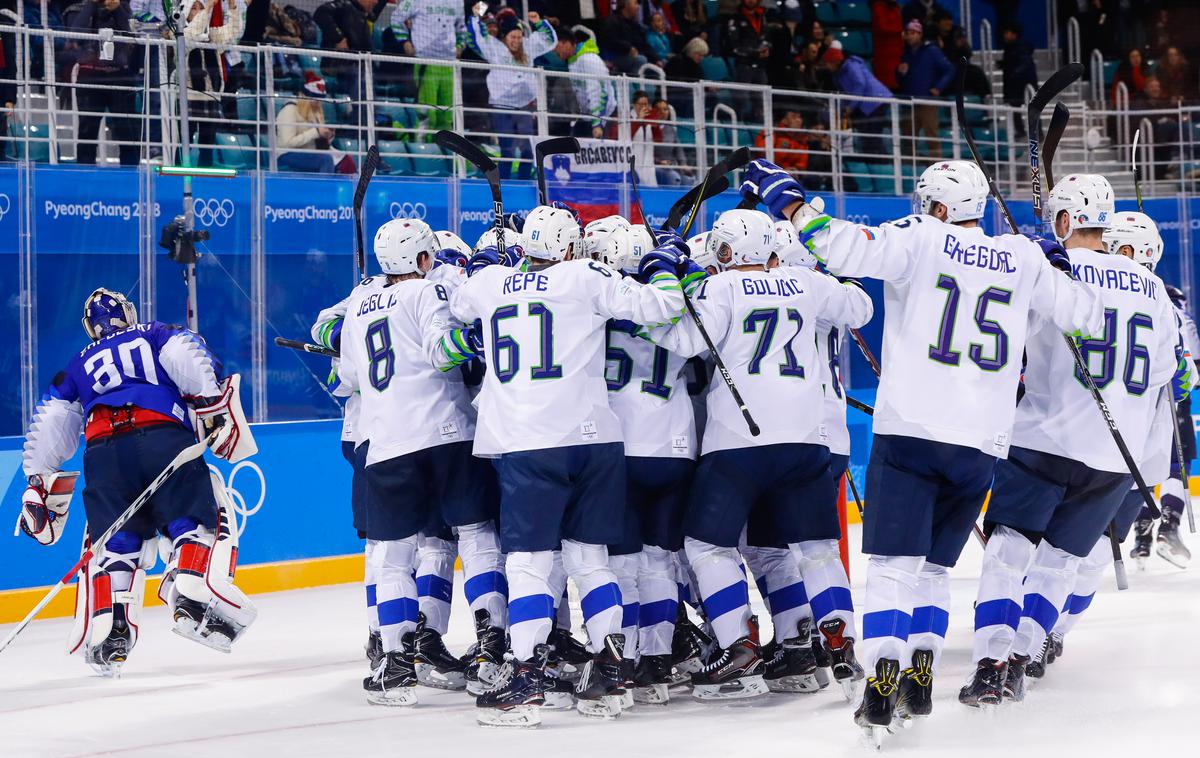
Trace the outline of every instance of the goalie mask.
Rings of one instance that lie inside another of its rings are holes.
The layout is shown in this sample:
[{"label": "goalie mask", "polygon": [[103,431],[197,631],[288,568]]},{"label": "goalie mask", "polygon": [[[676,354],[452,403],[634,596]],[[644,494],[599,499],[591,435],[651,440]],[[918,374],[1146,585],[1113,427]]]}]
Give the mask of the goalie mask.
[{"label": "goalie mask", "polygon": [[1142,212],[1119,212],[1114,215],[1111,225],[1104,231],[1103,240],[1110,254],[1121,254],[1122,247],[1129,247],[1132,251],[1131,259],[1153,271],[1162,256],[1164,245],[1156,225],[1150,217]]},{"label": "goalie mask", "polygon": [[133,326],[138,322],[135,307],[123,294],[103,288],[98,288],[90,294],[85,301],[82,325],[90,339],[97,340],[116,332]]}]

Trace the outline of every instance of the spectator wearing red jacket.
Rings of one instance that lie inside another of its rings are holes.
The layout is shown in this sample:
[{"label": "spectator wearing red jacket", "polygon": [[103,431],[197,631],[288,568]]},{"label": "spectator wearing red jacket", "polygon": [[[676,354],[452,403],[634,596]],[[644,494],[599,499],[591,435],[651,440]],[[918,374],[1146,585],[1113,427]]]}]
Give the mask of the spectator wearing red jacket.
[{"label": "spectator wearing red jacket", "polygon": [[891,90],[896,91],[899,87],[896,75],[896,69],[900,62],[904,47],[903,33],[904,29],[902,11],[898,0],[874,0],[871,5],[872,17],[873,59],[873,68],[876,78]]}]

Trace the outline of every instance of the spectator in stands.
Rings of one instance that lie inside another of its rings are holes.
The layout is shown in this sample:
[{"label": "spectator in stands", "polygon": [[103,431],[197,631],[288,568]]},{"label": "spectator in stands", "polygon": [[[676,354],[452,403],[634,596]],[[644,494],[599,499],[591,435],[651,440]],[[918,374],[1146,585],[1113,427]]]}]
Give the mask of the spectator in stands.
[{"label": "spectator in stands", "polygon": [[[211,165],[212,147],[216,141],[216,133],[223,120],[227,131],[238,122],[236,93],[244,66],[239,54],[206,49],[192,49],[188,56],[190,90],[188,94],[201,148],[199,158],[201,165]],[[207,42],[218,45],[231,45],[239,42],[244,26],[243,5],[237,0],[205,0],[190,6],[185,36],[189,42]]]},{"label": "spectator in stands", "polygon": [[1023,30],[1020,23],[1013,21],[1002,29],[1003,51],[1001,66],[1003,77],[1003,96],[1006,104],[1015,107],[1014,120],[1017,140],[1021,142],[1026,134],[1021,109],[1024,102],[1024,94],[1027,86],[1037,86],[1037,72],[1033,52],[1033,47],[1022,35]]},{"label": "spectator in stands", "polygon": [[[390,25],[395,40],[401,43],[406,55],[420,58],[451,61],[457,58],[461,43],[465,38],[465,25],[461,0],[399,0],[391,16]],[[417,102],[430,107],[426,112],[426,126],[429,132],[453,128],[453,67],[430,64],[421,64],[416,67],[418,93]]]},{"label": "spectator in stands", "polygon": [[283,151],[278,158],[278,165],[281,170],[316,173],[354,172],[353,161],[348,155],[332,150],[333,130],[326,125],[321,103],[327,96],[326,83],[312,71],[306,73],[306,80],[298,98],[285,104],[276,117],[276,148]]},{"label": "spectator in stands", "polygon": [[688,162],[687,156],[679,141],[678,130],[674,123],[669,103],[664,98],[659,98],[655,102],[649,118],[652,122],[652,135],[655,143],[654,152],[657,183],[661,186],[677,186],[685,183],[685,178],[692,173],[686,166]]},{"label": "spectator in stands", "polygon": [[[798,108],[788,108],[777,121],[771,137],[774,155],[773,162],[793,175],[797,180],[802,181],[808,168],[808,136],[804,131],[804,117]],[[756,136],[755,145],[760,155],[766,156],[766,130]]]},{"label": "spectator in stands", "polygon": [[[338,51],[371,52],[372,48],[371,24],[378,18],[386,4],[376,0],[331,0],[315,8],[314,20],[320,29],[322,48]],[[322,70],[328,75],[336,77],[339,91],[349,94],[352,98],[351,115],[352,121],[358,123],[359,104],[366,100],[366,94],[359,72],[359,66],[355,60],[327,58],[322,61]]]},{"label": "spectator in stands", "polygon": [[601,79],[579,76],[572,77],[571,83],[577,102],[579,112],[586,117],[575,120],[572,131],[576,136],[600,139],[604,136],[606,119],[610,118],[615,111],[617,103],[616,91],[606,65],[599,55],[599,48],[591,36],[581,32],[577,35],[566,27],[558,27],[556,31],[557,39],[554,49],[559,58],[568,64],[569,71],[574,75],[587,74]]},{"label": "spectator in stands", "polygon": [[641,66],[647,63],[658,63],[659,59],[654,51],[650,47],[641,23],[641,8],[639,0],[619,0],[617,12],[610,15],[602,28],[599,36],[604,54],[619,72],[636,75]]},{"label": "spectator in stands", "polygon": [[655,155],[653,115],[648,93],[639,90],[633,94],[631,101],[630,127],[631,147],[639,182],[648,186],[656,186],[658,182]]},{"label": "spectator in stands", "polygon": [[[854,97],[892,99],[892,92],[871,74],[868,64],[857,56],[844,54],[840,47],[831,47],[823,54],[822,59],[832,72],[835,84],[840,91]],[[878,157],[888,154],[882,138],[882,131],[891,124],[886,103],[875,100],[860,99],[851,101],[843,107],[844,128],[856,130],[862,137],[862,147],[868,156]]]},{"label": "spectator in stands", "polygon": [[923,27],[931,25],[933,21],[934,14],[939,10],[944,11],[944,8],[935,0],[910,0],[903,5],[902,16],[905,27],[911,20],[917,20],[921,22]]},{"label": "spectator in stands", "polygon": [[[681,53],[668,60],[664,68],[667,80],[681,82],[694,82],[703,79],[701,62],[709,53],[709,46],[703,38],[695,37],[685,44]],[[692,119],[694,112],[694,105],[690,92],[677,88],[668,88],[668,94],[679,118]]]},{"label": "spectator in stands", "polygon": [[[1165,178],[1177,172],[1177,166],[1172,165],[1179,147],[1178,121],[1175,114],[1168,112],[1177,106],[1167,97],[1161,81],[1155,76],[1147,76],[1143,91],[1136,96],[1130,96],[1130,111],[1169,111],[1165,113],[1147,113],[1144,118],[1150,122],[1152,130],[1151,153],[1152,172],[1155,178]],[[1143,141],[1148,136],[1143,131]]]},{"label": "spectator in stands", "polygon": [[813,191],[828,191],[832,189],[832,144],[829,131],[825,123],[817,121],[813,126],[808,136],[808,158],[807,169],[800,183],[807,189]]},{"label": "spectator in stands", "polygon": [[[954,81],[955,69],[937,45],[925,39],[920,21],[914,19],[906,25],[904,38],[906,47],[896,71],[901,93],[910,97],[924,99],[939,97],[951,87]],[[927,149],[921,154],[937,158],[942,157],[942,148],[938,140],[940,106],[927,104],[915,104],[913,108],[914,142],[923,133],[928,140]]]},{"label": "spectator in stands", "polygon": [[706,8],[706,0],[676,0],[671,5],[673,15],[678,25],[681,38],[688,40],[706,35],[708,31],[709,23]]},{"label": "spectator in stands", "polygon": [[[532,174],[532,149],[529,139],[523,135],[533,136],[536,132],[534,113],[537,109],[537,79],[533,72],[496,68],[488,72],[487,81],[490,107],[495,110],[491,115],[492,130],[498,134],[502,155],[506,158],[520,157],[523,161],[518,167],[518,179],[528,179]],[[468,44],[487,62],[504,66],[532,67],[533,60],[557,46],[557,36],[552,26],[533,10],[527,15],[532,35],[526,40],[520,21],[514,15],[506,15],[499,22],[496,38],[488,34],[478,11],[467,22]],[[500,164],[501,178],[511,177],[511,162],[506,160]]]},{"label": "spectator in stands", "polygon": [[1116,16],[1109,10],[1109,0],[1085,0],[1085,6],[1083,10],[1074,14],[1080,26],[1080,43],[1084,61],[1089,60],[1092,50],[1099,49],[1106,58],[1111,58],[1118,54],[1119,48],[1116,47]]},{"label": "spectator in stands", "polygon": [[[302,31],[296,20],[285,11],[282,5],[272,2],[269,6],[269,11],[262,35],[264,41],[280,46],[299,47],[303,44]],[[272,55],[276,77],[302,77],[304,73],[296,56],[277,52]]]},{"label": "spectator in stands", "polygon": [[673,48],[673,42],[668,32],[664,16],[660,13],[653,13],[650,18],[650,28],[646,33],[647,44],[661,64],[671,56]]},{"label": "spectator in stands", "polygon": [[670,4],[664,0],[646,0],[646,5],[644,9],[643,16],[650,24],[655,14],[663,15],[663,29],[669,38],[676,38],[680,33],[680,28],[675,18],[673,10]]},{"label": "spectator in stands", "polygon": [[816,40],[809,40],[797,61],[797,67],[798,85],[800,89],[811,91],[831,91],[835,88],[831,67],[822,60],[822,47],[820,42]]},{"label": "spectator in stands", "polygon": [[[737,82],[760,85],[769,84],[765,67],[772,50],[765,36],[766,16],[759,0],[740,0],[737,11],[723,18],[721,37],[724,55],[735,60],[734,77]],[[753,96],[743,90],[733,90],[733,96],[740,117],[755,123],[763,123],[762,98]]]},{"label": "spectator in stands", "polygon": [[[63,54],[79,66],[77,79],[78,127],[77,164],[92,165],[96,163],[100,123],[106,111],[113,138],[119,145],[118,151],[121,165],[137,166],[141,150],[138,143],[142,129],[136,116],[135,93],[132,89],[97,89],[93,87],[132,87],[139,84],[133,60],[134,46],[120,41],[114,42],[111,56],[103,55],[99,41],[82,40],[69,42]],[[117,0],[85,0],[64,12],[64,21],[68,29],[95,33],[102,29],[110,29],[117,33],[129,32],[131,15],[128,3]]]},{"label": "spectator in stands", "polygon": [[899,87],[896,77],[896,69],[900,62],[904,47],[902,13],[898,0],[873,0],[871,6],[872,20],[873,66],[874,75],[891,90],[896,91]]},{"label": "spectator in stands", "polygon": [[1145,83],[1150,74],[1149,69],[1144,60],[1142,50],[1135,48],[1130,50],[1115,71],[1112,88],[1113,105],[1117,105],[1117,98],[1118,84],[1125,83],[1131,102],[1133,97],[1142,93],[1145,88]]},{"label": "spectator in stands", "polygon": [[1188,105],[1196,98],[1196,81],[1190,64],[1184,57],[1177,46],[1172,45],[1166,49],[1165,55],[1158,65],[1156,75],[1160,82],[1165,97],[1173,103]]}]

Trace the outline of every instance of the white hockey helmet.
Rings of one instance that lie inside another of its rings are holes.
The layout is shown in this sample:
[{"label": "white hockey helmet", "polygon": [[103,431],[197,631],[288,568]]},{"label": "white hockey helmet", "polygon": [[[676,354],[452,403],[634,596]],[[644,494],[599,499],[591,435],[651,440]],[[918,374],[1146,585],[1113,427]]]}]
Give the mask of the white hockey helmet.
[{"label": "white hockey helmet", "polygon": [[630,223],[624,218],[618,215],[610,215],[593,221],[587,224],[583,230],[581,245],[581,255],[597,260],[603,260],[600,256],[600,249],[615,230],[629,231]]},{"label": "white hockey helmet", "polygon": [[[1049,218],[1059,242],[1063,241],[1077,229],[1092,228],[1107,229],[1115,213],[1114,192],[1109,181],[1099,174],[1071,174],[1060,180],[1052,189],[1046,203]],[[1057,236],[1057,220],[1061,212],[1067,212],[1067,228],[1064,237]]]},{"label": "white hockey helmet", "polygon": [[556,261],[566,260],[575,252],[580,252],[581,240],[579,225],[570,211],[549,206],[537,206],[525,219],[523,233],[525,240],[524,248],[527,256],[541,260]]},{"label": "white hockey helmet", "polygon": [[[473,249],[473,253],[477,253],[486,248],[491,247],[498,247],[496,231],[494,227],[489,227],[477,240]],[[504,241],[506,247],[519,247],[524,251],[525,245],[525,240],[522,234],[506,228],[504,232]]]},{"label": "white hockey helmet", "polygon": [[434,254],[440,249],[440,243],[428,224],[423,221],[415,219],[393,219],[380,226],[374,238],[373,248],[376,258],[383,272],[389,275],[401,275],[420,271],[418,260],[421,253],[428,253],[431,266]]},{"label": "white hockey helmet", "polygon": [[735,209],[724,212],[719,216],[710,233],[706,245],[707,250],[715,257],[723,268],[742,265],[760,265],[765,268],[776,249],[776,236],[773,222],[767,214],[756,210]]},{"label": "white hockey helmet", "polygon": [[788,220],[775,221],[774,228],[776,235],[776,254],[782,265],[803,267],[812,269],[816,268],[818,261],[812,254],[799,240],[798,234],[792,222]]},{"label": "white hockey helmet", "polygon": [[1115,213],[1111,218],[1110,224],[1103,234],[1103,240],[1110,254],[1119,254],[1122,247],[1129,246],[1132,250],[1132,260],[1153,270],[1162,256],[1164,248],[1163,240],[1154,221],[1147,214],[1131,211]]},{"label": "white hockey helmet", "polygon": [[710,233],[704,232],[693,236],[686,241],[689,249],[689,256],[693,262],[702,268],[707,269],[710,267],[719,272],[722,268],[714,254],[707,249],[707,243]]},{"label": "white hockey helmet", "polygon": [[947,222],[952,223],[979,219],[984,216],[989,192],[986,178],[980,168],[973,162],[960,160],[938,162],[926,168],[917,182],[913,196],[913,208],[916,213],[931,215],[934,201],[940,203],[947,208]]},{"label": "white hockey helmet", "polygon": [[469,259],[473,253],[472,249],[456,234],[447,230],[441,230],[435,232],[439,250],[446,249],[453,249],[461,253]]},{"label": "white hockey helmet", "polygon": [[638,272],[643,256],[655,248],[654,240],[644,225],[635,225],[626,233],[627,247],[624,255],[616,261],[615,267],[622,271],[632,274]]}]

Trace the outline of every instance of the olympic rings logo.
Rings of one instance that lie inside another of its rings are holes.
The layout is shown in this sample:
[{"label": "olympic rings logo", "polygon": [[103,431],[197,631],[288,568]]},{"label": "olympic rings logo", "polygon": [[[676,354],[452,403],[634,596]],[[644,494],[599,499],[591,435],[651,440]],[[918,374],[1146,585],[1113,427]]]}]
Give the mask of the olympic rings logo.
[{"label": "olympic rings logo", "polygon": [[232,200],[227,198],[219,200],[214,198],[205,199],[197,198],[193,202],[193,210],[196,220],[206,226],[225,227],[232,218],[235,212],[235,206]]},{"label": "olympic rings logo", "polygon": [[427,208],[425,204],[421,202],[413,203],[392,201],[389,207],[389,214],[392,219],[409,219],[424,220],[427,214]]},{"label": "olympic rings logo", "polygon": [[11,208],[11,198],[6,194],[0,193],[0,220],[3,220]]},{"label": "olympic rings logo", "polygon": [[[264,474],[257,464],[248,460],[239,462],[231,470],[227,481],[216,467],[209,463],[208,467],[220,482],[232,505],[234,513],[230,515],[239,538],[243,533],[249,518],[260,510],[264,503],[267,489]],[[236,475],[244,468],[255,473],[259,481],[259,493],[257,501],[253,507],[248,507],[245,497],[235,486]]]}]

